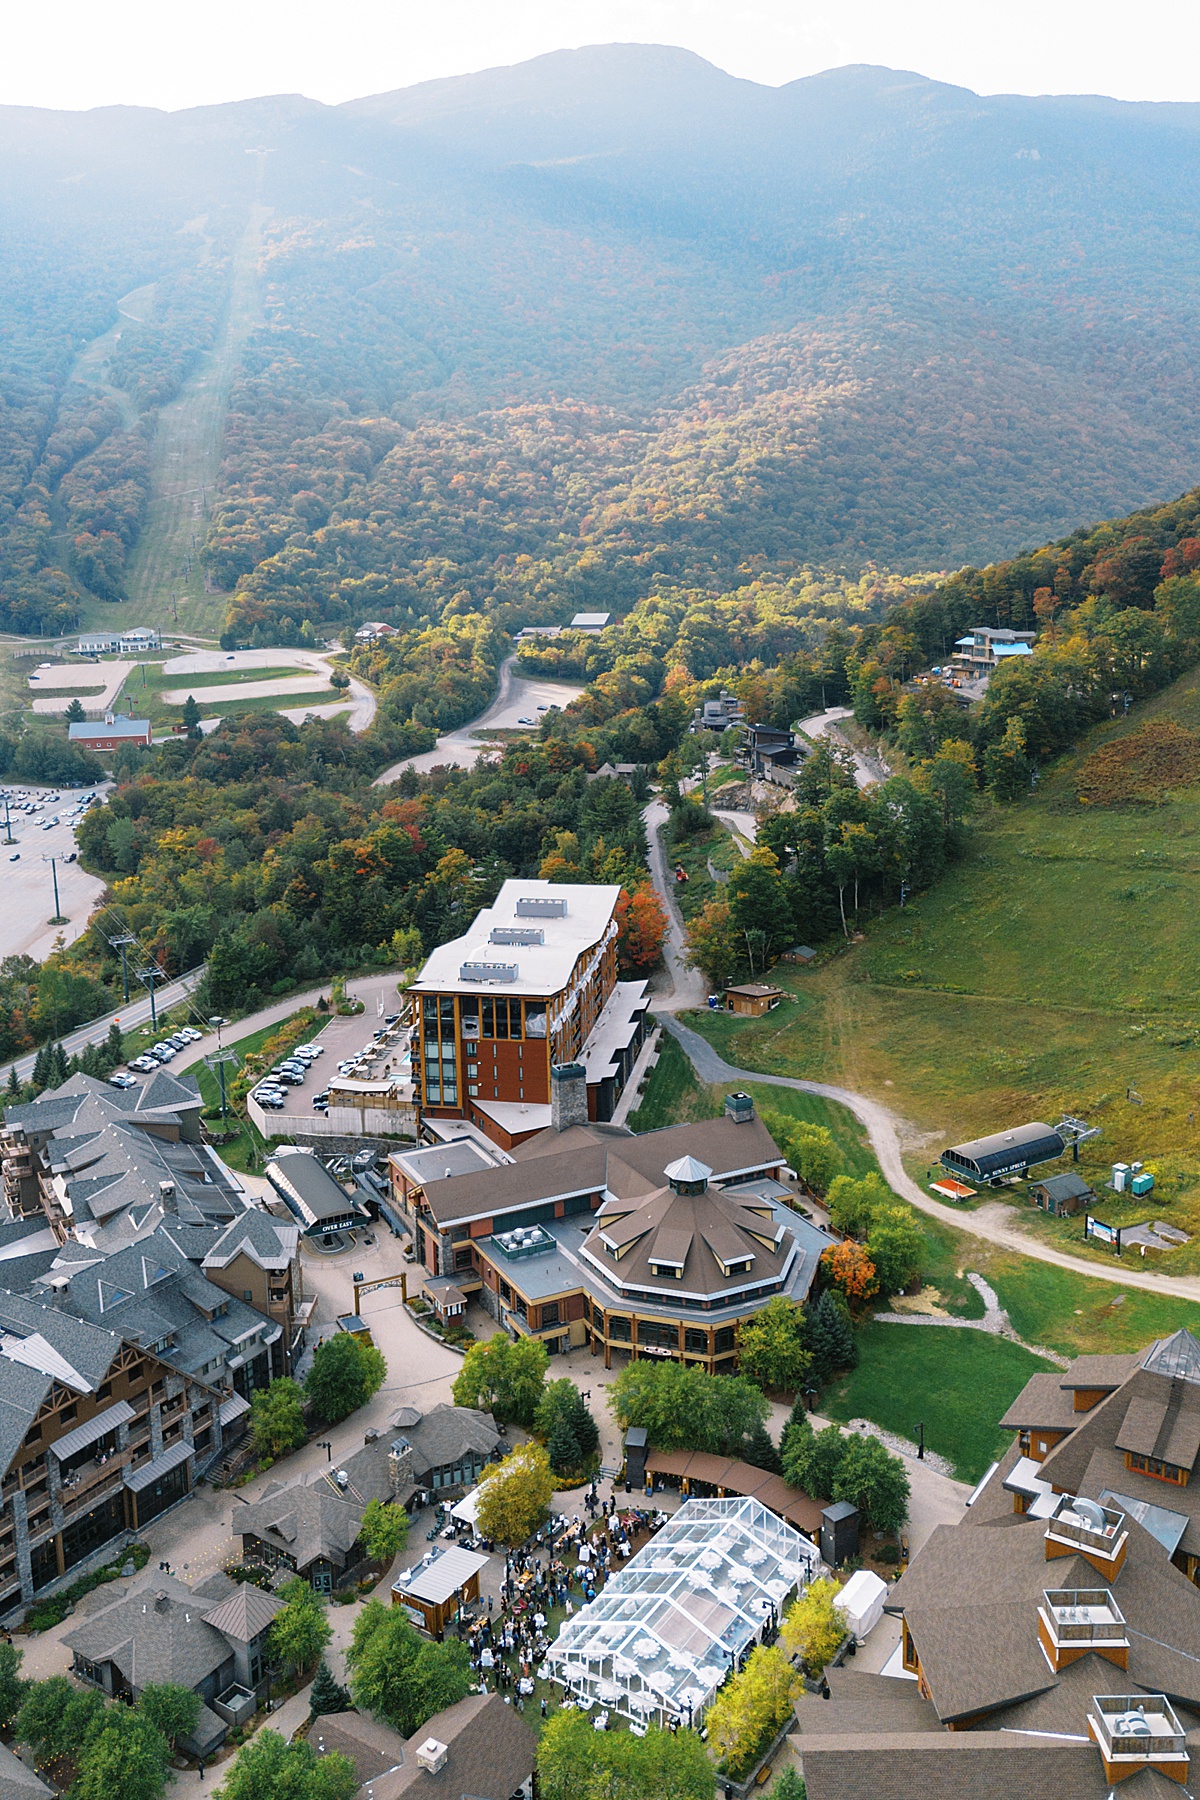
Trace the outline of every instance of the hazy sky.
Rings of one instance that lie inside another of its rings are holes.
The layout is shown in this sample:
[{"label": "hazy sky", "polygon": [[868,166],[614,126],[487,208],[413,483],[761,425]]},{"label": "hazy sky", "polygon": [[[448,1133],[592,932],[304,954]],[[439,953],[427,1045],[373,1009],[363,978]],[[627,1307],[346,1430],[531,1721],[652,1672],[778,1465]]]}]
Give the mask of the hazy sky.
[{"label": "hazy sky", "polygon": [[773,85],[844,63],[869,62],[908,68],[984,92],[1100,92],[1131,99],[1200,99],[1200,4],[1189,0],[901,0],[358,0],[75,0],[40,4],[10,0],[5,9],[0,102],[74,108],[121,102],[174,108],[276,92],[299,92],[331,102],[590,43],[634,41],[685,45],[732,73]]}]

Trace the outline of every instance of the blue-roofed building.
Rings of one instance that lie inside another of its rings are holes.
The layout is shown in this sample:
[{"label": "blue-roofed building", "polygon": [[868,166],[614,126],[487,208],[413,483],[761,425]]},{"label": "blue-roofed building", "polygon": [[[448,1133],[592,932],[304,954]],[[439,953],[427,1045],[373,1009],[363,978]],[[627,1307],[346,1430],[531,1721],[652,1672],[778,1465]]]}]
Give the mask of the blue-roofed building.
[{"label": "blue-roofed building", "polygon": [[70,724],[68,734],[69,740],[93,751],[111,751],[129,743],[150,747],[152,743],[152,729],[150,721],[110,713],[101,721],[78,721]]}]

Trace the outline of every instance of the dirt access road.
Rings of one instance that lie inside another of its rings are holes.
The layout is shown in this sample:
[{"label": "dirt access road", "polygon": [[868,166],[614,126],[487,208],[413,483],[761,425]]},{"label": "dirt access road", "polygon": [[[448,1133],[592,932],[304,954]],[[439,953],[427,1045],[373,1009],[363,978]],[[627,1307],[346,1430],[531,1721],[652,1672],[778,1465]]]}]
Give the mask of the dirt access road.
[{"label": "dirt access road", "polygon": [[1193,1301],[1200,1301],[1200,1277],[1171,1276],[1127,1267],[1117,1270],[1070,1255],[1023,1232],[991,1210],[964,1215],[928,1196],[906,1172],[901,1153],[903,1122],[881,1102],[834,1085],[760,1073],[728,1064],[704,1038],[671,1015],[679,1007],[669,1003],[656,1005],[666,1028],[678,1039],[701,1081],[711,1085],[753,1083],[784,1087],[826,1098],[845,1107],[863,1124],[884,1175],[892,1189],[924,1213],[956,1229],[1040,1261],[1050,1263],[1080,1275]]},{"label": "dirt access road", "polygon": [[1200,1277],[1173,1277],[1143,1269],[1113,1269],[1068,1254],[1025,1233],[992,1208],[966,1216],[928,1196],[908,1174],[901,1155],[906,1123],[881,1102],[835,1085],[767,1074],[729,1065],[703,1037],[673,1016],[677,1013],[706,1006],[709,988],[705,978],[683,962],[683,925],[675,904],[673,881],[669,879],[658,830],[668,817],[665,802],[655,799],[643,811],[649,844],[651,876],[668,915],[668,932],[662,950],[669,988],[654,995],[653,1008],[688,1055],[699,1080],[709,1085],[754,1083],[786,1087],[825,1098],[846,1107],[864,1126],[885,1177],[893,1190],[922,1212],[954,1228],[1024,1255],[1089,1277],[1200,1302]]},{"label": "dirt access road", "polygon": [[[179,679],[179,686],[163,693],[167,704],[182,704],[188,696],[187,675],[241,671],[257,668],[296,667],[297,677],[197,688],[196,699],[206,708],[227,702],[232,709],[250,698],[286,696],[313,690],[314,683],[303,674],[318,675],[321,685],[328,685],[334,664],[329,657],[318,652],[275,647],[235,652],[199,649],[163,663],[163,675]],[[306,716],[331,717],[348,711],[350,731],[359,734],[367,729],[375,715],[377,703],[372,690],[352,676],[349,689],[339,696],[332,691],[328,705],[311,705],[289,711],[281,705],[282,714],[299,724]],[[217,717],[204,721],[208,729],[216,728]]]},{"label": "dirt access road", "polygon": [[488,745],[480,736],[487,730],[517,730],[523,717],[537,722],[539,708],[564,707],[583,691],[582,686],[567,683],[528,679],[515,674],[516,657],[513,653],[500,666],[497,694],[485,710],[474,719],[440,738],[432,750],[397,762],[378,776],[374,785],[390,785],[408,766],[421,773],[443,765],[471,769]]}]

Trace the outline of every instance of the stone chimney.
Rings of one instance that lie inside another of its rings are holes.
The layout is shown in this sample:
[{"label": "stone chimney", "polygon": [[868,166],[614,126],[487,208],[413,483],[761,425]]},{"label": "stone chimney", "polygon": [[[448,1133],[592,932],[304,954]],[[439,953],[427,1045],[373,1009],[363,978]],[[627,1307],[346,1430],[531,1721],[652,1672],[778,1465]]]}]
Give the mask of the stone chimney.
[{"label": "stone chimney", "polygon": [[399,1497],[403,1490],[414,1483],[414,1453],[411,1445],[407,1439],[399,1438],[392,1443],[388,1453],[388,1469],[391,1491],[394,1497]]},{"label": "stone chimney", "polygon": [[736,1092],[725,1096],[724,1108],[725,1116],[739,1123],[752,1121],[755,1115],[753,1098],[745,1092]]},{"label": "stone chimney", "polygon": [[574,1125],[586,1125],[588,1121],[586,1071],[583,1063],[554,1064],[551,1069],[551,1129],[561,1132]]},{"label": "stone chimney", "polygon": [[433,1737],[429,1737],[418,1746],[415,1752],[415,1758],[419,1766],[432,1775],[438,1774],[446,1764],[449,1750],[444,1743]]}]

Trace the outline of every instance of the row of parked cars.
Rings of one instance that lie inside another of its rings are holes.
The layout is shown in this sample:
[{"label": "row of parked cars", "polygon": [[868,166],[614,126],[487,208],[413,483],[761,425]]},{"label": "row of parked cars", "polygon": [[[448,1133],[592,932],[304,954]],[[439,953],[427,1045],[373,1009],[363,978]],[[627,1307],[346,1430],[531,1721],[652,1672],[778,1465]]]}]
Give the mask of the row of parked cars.
[{"label": "row of parked cars", "polygon": [[182,1027],[172,1036],[156,1044],[136,1058],[130,1060],[128,1067],[143,1073],[150,1073],[169,1062],[179,1051],[200,1040],[203,1034],[193,1027]]},{"label": "row of parked cars", "polygon": [[[252,1098],[268,1110],[283,1110],[286,1104],[288,1088],[302,1085],[308,1070],[324,1052],[324,1047],[315,1042],[298,1046],[282,1061],[251,1091]],[[328,1108],[328,1089],[323,1094],[314,1096],[313,1105],[319,1110]]]}]

